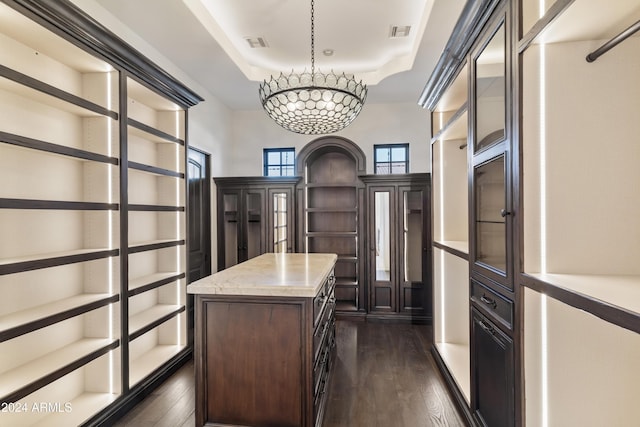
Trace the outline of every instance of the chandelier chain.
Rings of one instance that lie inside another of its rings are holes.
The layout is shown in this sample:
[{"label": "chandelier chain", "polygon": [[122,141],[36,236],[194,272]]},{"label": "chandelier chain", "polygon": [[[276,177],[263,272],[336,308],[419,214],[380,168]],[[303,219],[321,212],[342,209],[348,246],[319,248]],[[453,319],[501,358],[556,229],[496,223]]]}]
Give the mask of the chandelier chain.
[{"label": "chandelier chain", "polygon": [[265,80],[259,87],[259,94],[262,105],[267,114],[279,125],[292,132],[309,135],[326,134],[338,132],[351,123],[359,114],[365,101],[367,93],[367,86],[361,82],[357,82],[352,75],[330,73],[315,72],[315,0],[310,0],[310,11],[311,71],[310,75],[305,69],[302,73],[296,73],[293,69],[289,75],[282,73],[277,77],[271,76],[269,81]]},{"label": "chandelier chain", "polygon": [[311,75],[313,80],[315,73],[315,37],[314,26],[315,28],[314,21],[314,0],[311,0]]}]

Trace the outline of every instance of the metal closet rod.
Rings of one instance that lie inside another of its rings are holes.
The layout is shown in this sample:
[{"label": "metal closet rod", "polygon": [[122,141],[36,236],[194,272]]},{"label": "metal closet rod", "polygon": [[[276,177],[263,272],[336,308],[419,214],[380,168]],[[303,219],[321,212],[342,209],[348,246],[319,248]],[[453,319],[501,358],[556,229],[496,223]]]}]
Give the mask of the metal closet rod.
[{"label": "metal closet rod", "polygon": [[599,48],[592,52],[586,56],[586,61],[591,62],[595,61],[598,57],[602,55],[632,35],[640,29],[640,20],[635,23],[603,45]]}]

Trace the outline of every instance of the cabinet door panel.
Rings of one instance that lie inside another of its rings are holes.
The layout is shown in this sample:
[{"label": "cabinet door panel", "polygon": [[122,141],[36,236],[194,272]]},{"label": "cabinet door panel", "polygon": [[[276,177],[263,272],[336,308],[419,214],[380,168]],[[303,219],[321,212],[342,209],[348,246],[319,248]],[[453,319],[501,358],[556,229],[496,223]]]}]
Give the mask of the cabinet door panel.
[{"label": "cabinet door panel", "polygon": [[472,313],[472,336],[473,376],[474,390],[472,403],[474,415],[481,425],[489,427],[504,427],[513,426],[515,422],[514,416],[513,341],[485,317],[473,308]]},{"label": "cabinet door panel", "polygon": [[370,249],[372,258],[371,269],[372,286],[371,305],[372,311],[396,311],[396,258],[395,250],[397,243],[397,235],[395,231],[395,189],[391,187],[371,187],[370,192],[370,209],[374,216],[370,224],[372,240]]},{"label": "cabinet door panel", "polygon": [[223,268],[227,268],[236,264],[239,262],[238,252],[240,247],[239,236],[240,212],[240,197],[238,193],[226,193],[222,195],[223,213],[223,222],[224,222],[222,239],[224,243],[224,259]]},{"label": "cabinet door panel", "polygon": [[398,212],[402,212],[402,217],[398,224],[398,238],[400,242],[398,249],[399,257],[398,263],[400,283],[400,311],[419,312],[427,312],[428,303],[425,299],[427,295],[425,288],[427,282],[424,269],[427,265],[426,254],[426,233],[425,220],[427,201],[425,191],[408,187],[399,187]]}]

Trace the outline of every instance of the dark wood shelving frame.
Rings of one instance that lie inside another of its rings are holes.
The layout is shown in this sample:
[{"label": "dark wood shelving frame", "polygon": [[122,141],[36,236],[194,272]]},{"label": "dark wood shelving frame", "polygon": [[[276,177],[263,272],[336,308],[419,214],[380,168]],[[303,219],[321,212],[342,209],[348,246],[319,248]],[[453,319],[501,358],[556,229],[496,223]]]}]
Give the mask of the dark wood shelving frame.
[{"label": "dark wood shelving frame", "polygon": [[118,113],[87,100],[50,85],[0,64],[0,77],[3,77],[30,88],[51,96],[68,103],[85,109],[94,113],[117,120],[118,120]]},{"label": "dark wood shelving frame", "polygon": [[127,124],[137,129],[145,132],[160,138],[166,140],[166,142],[176,143],[183,146],[185,145],[185,141],[181,139],[148,125],[131,118],[127,118]]},{"label": "dark wood shelving frame", "polygon": [[145,164],[136,162],[128,161],[128,168],[145,172],[171,177],[184,179],[186,174],[163,168],[161,168]]},{"label": "dark wood shelving frame", "polygon": [[112,295],[90,303],[74,307],[64,311],[40,318],[18,326],[6,329],[0,331],[0,343],[34,331],[83,314],[119,301],[120,295]]},{"label": "dark wood shelving frame", "polygon": [[162,242],[143,244],[133,245],[128,247],[128,254],[132,254],[137,253],[162,249],[183,245],[187,244],[185,239],[179,239],[181,240],[162,241]]},{"label": "dark wood shelving frame", "polygon": [[117,211],[119,208],[119,204],[115,203],[83,202],[50,200],[20,199],[12,198],[0,198],[0,209],[13,209],[36,210],[65,210],[88,211]]},{"label": "dark wood shelving frame", "polygon": [[59,379],[105,354],[116,348],[120,345],[120,340],[116,339],[112,343],[95,350],[88,354],[78,359],[71,361],[67,364],[55,370],[33,382],[25,385],[7,395],[0,397],[0,401],[5,402],[16,402],[50,383]]},{"label": "dark wood shelving frame", "polygon": [[35,139],[0,131],[0,142],[5,143],[24,148],[32,149],[50,154],[56,154],[75,158],[81,160],[86,160],[115,165],[119,165],[119,159],[115,157],[111,157],[88,151],[56,144]]},{"label": "dark wood shelving frame", "polygon": [[160,325],[186,311],[186,306],[183,305],[178,308],[146,325],[135,331],[129,334],[129,342],[130,342],[143,335]]},{"label": "dark wood shelving frame", "polygon": [[84,253],[68,255],[55,256],[55,253],[43,258],[36,259],[4,264],[0,265],[0,275],[12,274],[40,269],[72,264],[118,256],[120,253],[120,249],[102,249]]},{"label": "dark wood shelving frame", "polygon": [[162,286],[170,283],[175,282],[186,277],[186,273],[181,273],[177,274],[155,281],[151,282],[147,284],[128,290],[127,297],[132,297],[146,292],[150,290],[158,288]]},{"label": "dark wood shelving frame", "polygon": [[[81,117],[103,117],[115,120],[119,130],[119,155],[111,156],[0,131],[0,143],[53,155],[60,155],[79,160],[118,166],[118,172],[114,173],[115,186],[119,187],[120,203],[81,202],[76,201],[0,198],[0,209],[33,210],[102,211],[119,212],[119,248],[72,251],[48,254],[38,257],[24,257],[15,262],[0,264],[0,275],[5,275],[101,259],[119,257],[119,291],[115,294],[43,317],[0,332],[0,343],[115,303],[120,302],[120,330],[123,337],[72,361],[2,397],[1,401],[17,401],[117,348],[121,349],[121,390],[118,398],[83,421],[83,425],[112,425],[113,421],[188,359],[192,351],[191,342],[165,363],[156,368],[133,386],[129,382],[128,298],[186,278],[186,271],[177,272],[130,290],[128,288],[129,254],[189,244],[183,239],[128,246],[128,212],[186,212],[186,206],[173,206],[134,204],[128,204],[129,170],[135,170],[182,179],[182,188],[187,191],[186,174],[166,169],[129,161],[127,151],[128,129],[135,129],[151,135],[153,144],[174,143],[184,148],[186,164],[188,109],[204,100],[68,0],[1,0],[7,5],[46,29],[97,58],[110,64],[118,75],[119,111],[113,111],[83,98],[0,64],[0,76],[30,91],[45,105],[49,100],[35,94],[40,93],[51,98],[49,103],[57,109],[68,110],[60,102],[67,103],[70,111],[87,110],[76,114]],[[127,94],[127,79],[132,79],[147,89],[173,102],[184,110],[185,137],[181,139],[128,117]],[[186,304],[135,332],[134,339],[187,310]]]}]

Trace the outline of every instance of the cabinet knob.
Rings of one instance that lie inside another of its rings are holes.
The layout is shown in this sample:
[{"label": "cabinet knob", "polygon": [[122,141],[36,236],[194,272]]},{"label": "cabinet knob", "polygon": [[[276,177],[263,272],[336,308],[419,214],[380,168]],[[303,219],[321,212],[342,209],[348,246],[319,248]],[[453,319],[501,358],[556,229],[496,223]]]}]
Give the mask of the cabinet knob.
[{"label": "cabinet knob", "polygon": [[500,211],[501,217],[505,218],[503,217],[505,217],[512,214],[510,213],[512,212],[510,212],[505,209],[503,209]]}]

